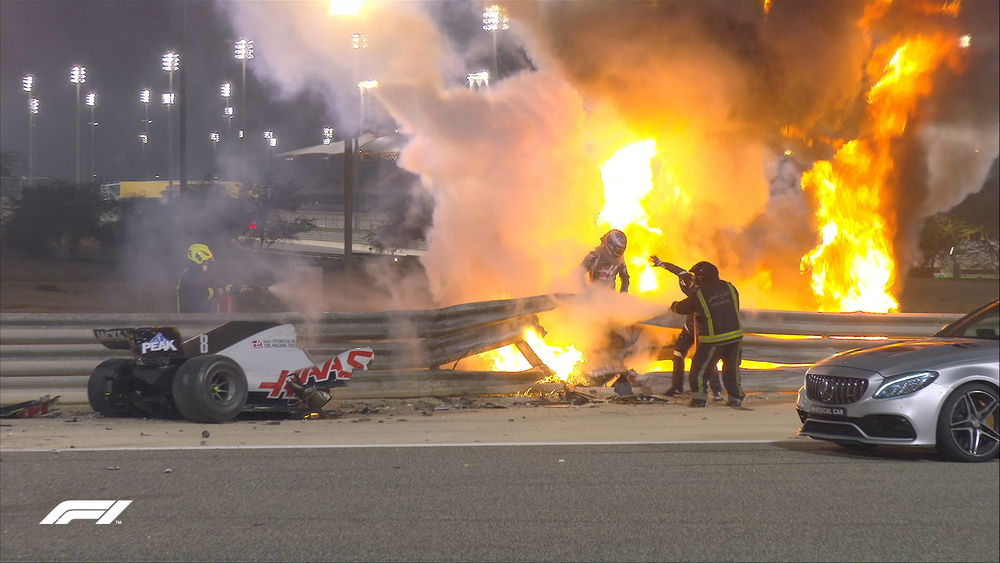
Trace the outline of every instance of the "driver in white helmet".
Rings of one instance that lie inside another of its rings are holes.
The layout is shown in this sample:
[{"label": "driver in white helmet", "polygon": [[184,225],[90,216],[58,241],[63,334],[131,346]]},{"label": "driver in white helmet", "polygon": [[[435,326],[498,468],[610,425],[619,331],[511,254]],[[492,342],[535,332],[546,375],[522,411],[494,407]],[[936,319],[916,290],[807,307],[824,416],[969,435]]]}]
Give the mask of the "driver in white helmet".
[{"label": "driver in white helmet", "polygon": [[627,294],[630,283],[630,278],[624,258],[624,253],[627,246],[627,237],[621,230],[611,229],[601,239],[601,244],[587,254],[581,265],[586,271],[587,280],[592,283],[605,284],[614,290],[616,283],[616,279],[620,279],[619,291]]}]

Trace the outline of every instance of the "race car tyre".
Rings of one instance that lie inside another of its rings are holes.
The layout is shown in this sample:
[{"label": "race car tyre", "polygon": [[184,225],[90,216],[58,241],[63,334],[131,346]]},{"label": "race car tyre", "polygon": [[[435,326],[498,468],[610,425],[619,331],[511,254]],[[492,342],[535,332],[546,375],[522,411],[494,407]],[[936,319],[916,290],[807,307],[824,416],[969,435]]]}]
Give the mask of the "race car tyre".
[{"label": "race car tyre", "polygon": [[974,382],[962,386],[952,392],[945,401],[938,419],[937,432],[937,449],[945,457],[954,461],[981,462],[990,460],[997,456],[1000,451],[1000,424],[998,424],[998,401],[1000,394],[995,387],[982,383]]},{"label": "race car tyre", "polygon": [[88,399],[93,410],[107,417],[128,417],[137,416],[141,413],[138,409],[124,405],[118,405],[107,395],[108,381],[128,375],[134,362],[129,359],[116,358],[106,360],[100,364],[91,372],[88,382]]},{"label": "race car tyre", "polygon": [[197,356],[182,364],[174,377],[172,388],[173,400],[180,414],[186,419],[194,422],[215,423],[231,420],[241,412],[246,402],[248,391],[248,386],[245,374],[239,365],[228,357],[216,355]]}]

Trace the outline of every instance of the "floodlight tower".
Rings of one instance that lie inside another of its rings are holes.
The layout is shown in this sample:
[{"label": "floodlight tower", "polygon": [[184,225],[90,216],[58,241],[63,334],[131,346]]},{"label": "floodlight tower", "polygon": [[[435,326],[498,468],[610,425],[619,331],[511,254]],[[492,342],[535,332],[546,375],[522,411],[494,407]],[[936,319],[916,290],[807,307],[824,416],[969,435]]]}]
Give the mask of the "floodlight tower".
[{"label": "floodlight tower", "polygon": [[175,102],[175,95],[173,89],[173,76],[180,68],[179,64],[180,58],[179,54],[171,51],[164,54],[162,58],[162,68],[168,75],[168,92],[164,94],[163,102],[167,107],[168,143],[168,164],[167,168],[168,186],[172,185],[173,173],[173,123],[171,117],[171,107]]},{"label": "floodlight tower", "polygon": [[220,86],[220,92],[225,104],[223,114],[226,119],[227,129],[227,139],[231,138],[231,124],[233,116],[233,109],[229,102],[229,100],[232,94],[232,86],[231,82],[227,81]]},{"label": "floodlight tower", "polygon": [[33,134],[35,123],[35,116],[38,112],[39,103],[37,98],[33,97],[34,85],[34,76],[29,74],[23,77],[22,84],[23,91],[27,93],[28,97],[29,137],[28,135],[28,159],[29,163],[28,186],[31,187],[33,183],[33,163],[34,159],[33,146]]},{"label": "floodlight tower", "polygon": [[[363,132],[365,121],[365,101],[366,97],[370,97],[370,91],[378,87],[378,80],[366,80],[358,82],[360,101],[359,135]],[[371,105],[370,100],[368,105]]]},{"label": "floodlight tower", "polygon": [[91,127],[91,142],[90,146],[91,150],[90,159],[90,177],[96,180],[97,176],[96,172],[95,149],[95,137],[96,127],[98,124],[95,119],[95,108],[97,100],[97,96],[95,92],[91,92],[86,95],[85,101],[86,105],[90,107],[91,113],[91,121],[88,123]]},{"label": "floodlight tower", "polygon": [[78,185],[81,180],[81,167],[80,144],[80,113],[81,109],[80,98],[80,85],[86,83],[86,67],[79,65],[75,65],[71,68],[70,77],[70,82],[76,85],[76,144],[76,174],[75,179]]},{"label": "floodlight tower", "polygon": [[242,72],[241,99],[241,126],[239,132],[239,138],[242,140],[245,136],[247,114],[246,107],[246,63],[254,58],[254,41],[246,38],[242,38],[235,42],[235,58],[241,62]]},{"label": "floodlight tower", "polygon": [[145,117],[142,122],[144,126],[143,131],[139,136],[142,152],[143,179],[148,181],[148,170],[146,150],[146,146],[148,142],[150,120],[149,119],[149,105],[151,101],[151,91],[147,88],[143,88],[139,94],[139,100],[144,106]]},{"label": "floodlight tower", "polygon": [[497,36],[498,32],[509,28],[509,20],[506,14],[506,10],[497,4],[494,4],[486,9],[483,14],[483,29],[491,33],[493,41],[493,59],[492,76],[497,77]]},{"label": "floodlight tower", "polygon": [[271,171],[273,174],[274,168],[274,157],[275,149],[278,143],[278,140],[273,131],[267,130],[263,132],[263,137],[269,149],[270,159],[269,158]]}]

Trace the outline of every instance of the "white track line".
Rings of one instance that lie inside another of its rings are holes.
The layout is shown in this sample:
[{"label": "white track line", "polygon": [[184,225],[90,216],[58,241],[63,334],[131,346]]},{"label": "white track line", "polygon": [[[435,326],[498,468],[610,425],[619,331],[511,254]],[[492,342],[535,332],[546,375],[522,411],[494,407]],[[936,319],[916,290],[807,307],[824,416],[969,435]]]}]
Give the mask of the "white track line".
[{"label": "white track line", "polygon": [[185,451],[208,450],[259,450],[282,449],[357,449],[380,448],[422,448],[445,447],[521,447],[544,446],[603,446],[626,445],[683,445],[706,444],[765,444],[786,442],[797,438],[792,438],[777,440],[728,440],[706,441],[612,441],[590,442],[483,442],[461,443],[381,444],[338,444],[316,445],[254,445],[224,446],[170,446],[148,447],[101,447],[79,448],[21,449],[0,449],[4,453],[30,452],[35,453],[44,452],[58,453],[116,451]]}]

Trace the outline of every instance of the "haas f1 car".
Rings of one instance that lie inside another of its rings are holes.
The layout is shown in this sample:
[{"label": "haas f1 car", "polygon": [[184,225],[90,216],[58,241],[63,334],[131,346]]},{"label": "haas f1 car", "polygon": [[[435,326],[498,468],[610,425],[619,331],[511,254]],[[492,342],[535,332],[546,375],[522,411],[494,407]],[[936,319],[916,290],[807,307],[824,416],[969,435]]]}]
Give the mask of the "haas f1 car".
[{"label": "haas f1 car", "polygon": [[373,357],[372,348],[358,348],[344,352],[320,364],[314,363],[299,345],[294,325],[257,321],[231,321],[182,342],[178,329],[170,327],[95,329],[94,335],[108,349],[133,351],[134,359],[117,358],[104,361],[93,370],[88,381],[88,399],[94,411],[110,417],[130,417],[183,418],[194,422],[215,423],[231,420],[242,412],[266,411],[316,413],[330,400],[330,388],[346,385],[355,369],[366,370]]}]

